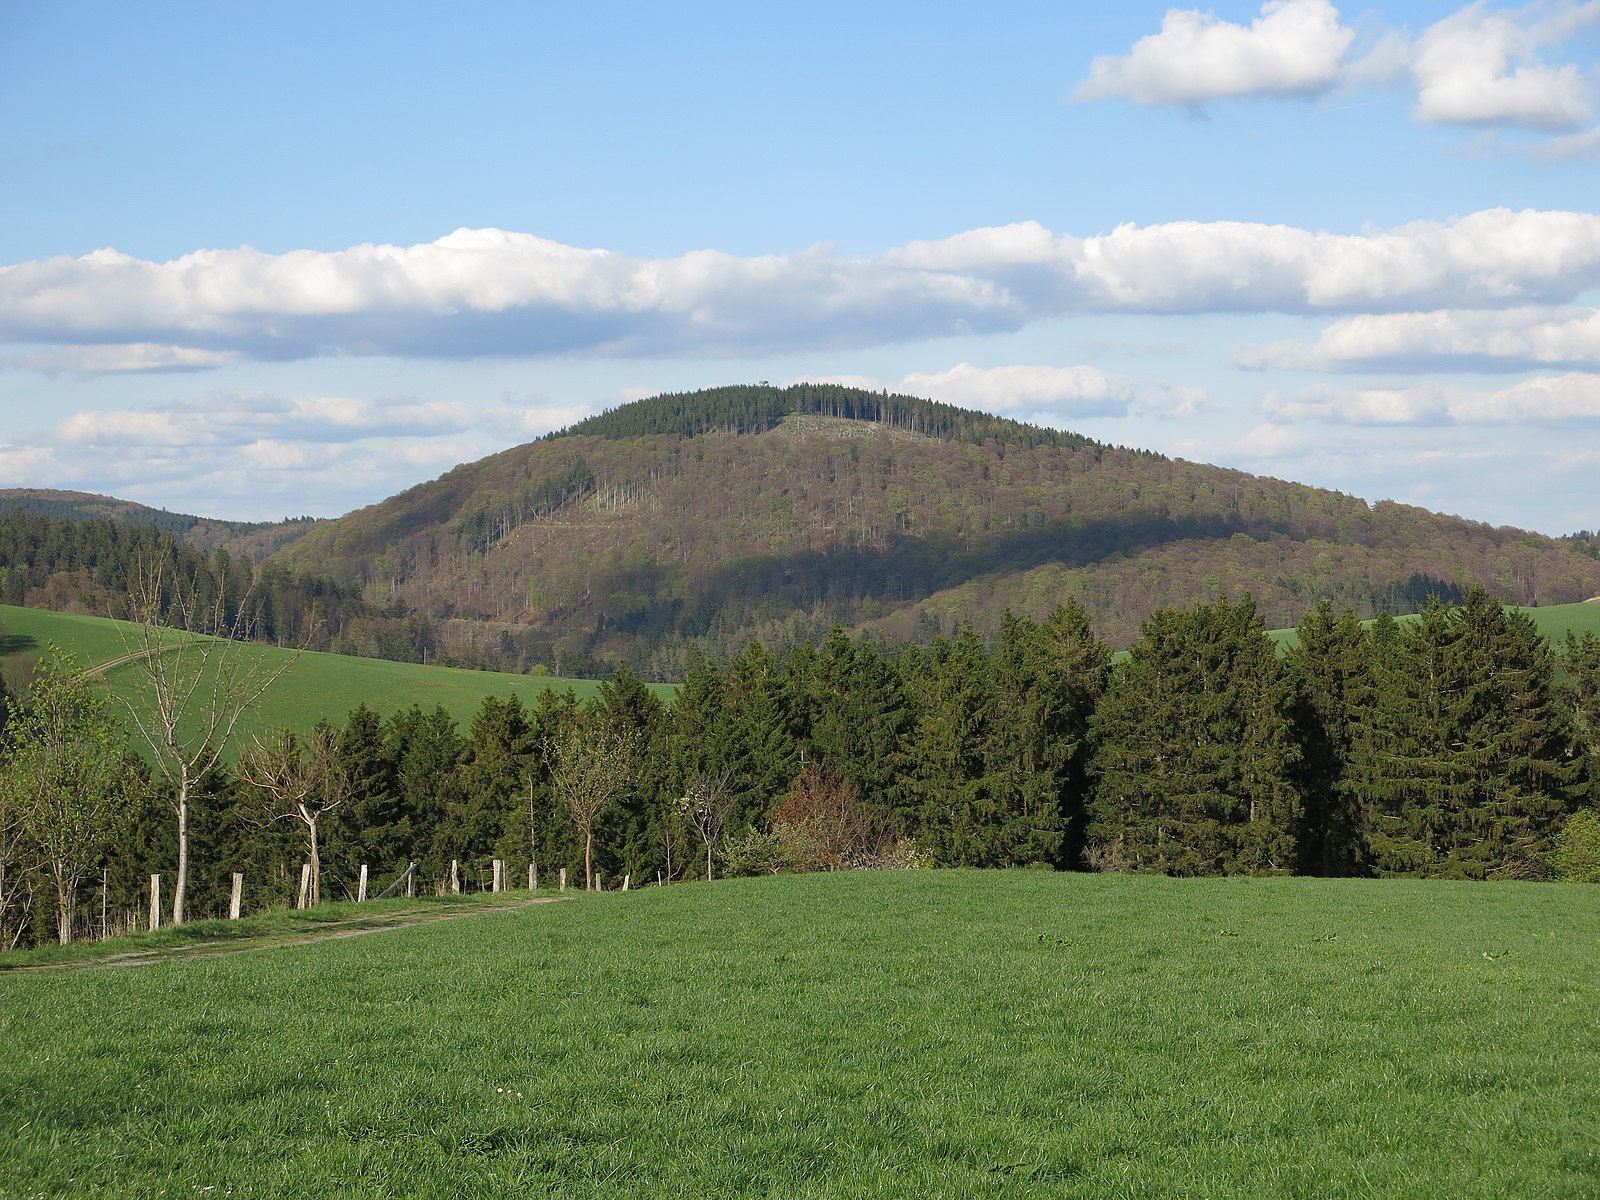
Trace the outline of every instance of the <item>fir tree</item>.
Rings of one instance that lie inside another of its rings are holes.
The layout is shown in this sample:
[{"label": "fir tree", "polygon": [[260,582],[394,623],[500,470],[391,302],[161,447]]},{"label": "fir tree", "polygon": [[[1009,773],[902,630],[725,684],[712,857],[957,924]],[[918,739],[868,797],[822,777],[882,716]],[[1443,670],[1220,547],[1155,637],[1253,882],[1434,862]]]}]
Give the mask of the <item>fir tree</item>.
[{"label": "fir tree", "polygon": [[1091,863],[1101,866],[1185,875],[1291,870],[1294,865],[1300,805],[1290,772],[1298,755],[1284,709],[1288,691],[1275,650],[1251,599],[1234,606],[1223,600],[1185,612],[1159,611],[1145,625],[1141,637],[1116,671],[1094,722],[1096,783],[1087,831]]}]

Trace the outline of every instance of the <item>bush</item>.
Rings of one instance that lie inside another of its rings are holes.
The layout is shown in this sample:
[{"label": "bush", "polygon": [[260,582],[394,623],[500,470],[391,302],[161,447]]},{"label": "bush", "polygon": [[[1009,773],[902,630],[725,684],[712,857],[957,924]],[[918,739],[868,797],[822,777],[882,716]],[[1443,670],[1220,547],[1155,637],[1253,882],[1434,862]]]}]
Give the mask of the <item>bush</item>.
[{"label": "bush", "polygon": [[1552,862],[1557,878],[1565,882],[1600,883],[1600,813],[1593,809],[1584,809],[1569,816],[1557,836]]}]

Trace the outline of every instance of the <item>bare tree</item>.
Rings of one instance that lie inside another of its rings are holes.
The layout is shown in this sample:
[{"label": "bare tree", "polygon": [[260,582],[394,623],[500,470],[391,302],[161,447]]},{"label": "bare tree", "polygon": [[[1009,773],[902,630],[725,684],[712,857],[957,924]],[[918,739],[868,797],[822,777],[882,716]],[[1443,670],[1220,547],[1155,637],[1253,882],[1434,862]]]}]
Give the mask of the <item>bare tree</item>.
[{"label": "bare tree", "polygon": [[568,722],[547,741],[545,747],[553,787],[584,837],[586,889],[593,887],[593,827],[601,810],[634,783],[641,752],[641,736],[635,728],[618,726],[592,714],[584,720]]},{"label": "bare tree", "polygon": [[702,771],[696,774],[678,805],[700,836],[706,851],[706,880],[712,880],[713,850],[722,833],[736,801],[736,796],[729,786],[730,774],[726,771],[714,774]]},{"label": "bare tree", "polygon": [[248,645],[253,629],[248,594],[232,603],[223,580],[211,581],[198,572],[187,576],[172,569],[165,558],[158,557],[133,566],[129,586],[130,622],[118,627],[136,686],[116,689],[159,772],[174,790],[173,806],[177,822],[178,862],[173,904],[173,924],[183,924],[189,871],[189,821],[196,784],[220,762],[241,717],[298,658],[299,649],[273,666],[260,647]]},{"label": "bare tree", "polygon": [[8,794],[1,807],[15,810],[23,829],[48,868],[56,892],[57,932],[61,945],[70,943],[77,889],[127,819],[129,794],[135,784],[125,756],[126,739],[104,700],[94,694],[84,673],[76,668],[71,658],[52,646],[51,655],[38,668],[25,706],[13,705],[8,730],[12,746],[0,788]]},{"label": "bare tree", "polygon": [[265,824],[289,820],[299,822],[307,838],[310,868],[310,905],[321,903],[319,823],[324,816],[342,806],[349,792],[338,760],[338,737],[326,722],[319,723],[305,746],[286,726],[267,744],[257,739],[241,753],[237,773],[240,780],[254,789],[260,801],[255,808],[256,819]]}]

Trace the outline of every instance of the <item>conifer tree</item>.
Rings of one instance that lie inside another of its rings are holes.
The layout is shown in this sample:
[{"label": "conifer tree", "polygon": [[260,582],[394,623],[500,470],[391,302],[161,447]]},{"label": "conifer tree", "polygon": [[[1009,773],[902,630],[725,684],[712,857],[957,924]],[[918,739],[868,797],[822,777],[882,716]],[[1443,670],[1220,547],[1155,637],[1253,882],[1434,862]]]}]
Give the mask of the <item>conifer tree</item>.
[{"label": "conifer tree", "polygon": [[1223,600],[1185,612],[1159,611],[1144,625],[1141,637],[1115,672],[1094,720],[1096,786],[1089,809],[1088,854],[1092,865],[1184,875],[1292,870],[1301,805],[1290,773],[1297,756],[1285,710],[1287,690],[1281,666],[1251,598],[1234,606]]},{"label": "conifer tree", "polygon": [[1580,797],[1583,765],[1573,751],[1569,718],[1556,698],[1550,649],[1526,614],[1506,612],[1480,589],[1472,589],[1457,607],[1434,598],[1411,624],[1374,627],[1374,696],[1356,748],[1376,869],[1386,873],[1480,878],[1535,861],[1547,851],[1555,826]]},{"label": "conifer tree", "polygon": [[1332,603],[1325,601],[1304,616],[1297,630],[1297,641],[1284,658],[1292,689],[1295,733],[1302,752],[1297,774],[1304,805],[1299,868],[1306,873],[1327,876],[1362,874],[1369,855],[1364,840],[1366,823],[1356,778],[1355,749],[1360,724],[1371,702],[1367,634],[1348,607],[1335,616]]},{"label": "conifer tree", "polygon": [[996,709],[985,751],[989,784],[1000,809],[1014,813],[1027,836],[1016,860],[1070,867],[1081,864],[1088,785],[1089,724],[1106,687],[1110,668],[1110,650],[1093,636],[1085,609],[1073,600],[1058,607],[1043,624],[1004,613],[999,645],[990,669]]},{"label": "conifer tree", "polygon": [[991,798],[984,754],[995,704],[984,646],[969,626],[961,627],[953,643],[940,635],[926,655],[914,648],[901,658],[900,671],[913,711],[907,742],[911,781],[905,799],[908,830],[931,860],[940,865],[976,867],[1011,865],[1005,850],[1004,816]]}]

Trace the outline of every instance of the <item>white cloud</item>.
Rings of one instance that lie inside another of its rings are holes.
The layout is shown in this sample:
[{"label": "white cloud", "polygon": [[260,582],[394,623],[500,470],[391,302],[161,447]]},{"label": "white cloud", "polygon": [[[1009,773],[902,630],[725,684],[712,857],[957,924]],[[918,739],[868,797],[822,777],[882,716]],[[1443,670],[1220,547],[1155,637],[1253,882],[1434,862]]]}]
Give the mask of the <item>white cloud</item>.
[{"label": "white cloud", "polygon": [[822,247],[796,254],[746,258],[706,251],[667,260],[642,260],[497,230],[462,230],[432,243],[409,247],[363,245],[339,252],[199,251],[162,264],[107,251],[0,267],[0,343],[66,347],[64,354],[120,360],[131,346],[162,347],[155,361],[192,367],[239,358],[292,359],[328,354],[448,358],[568,354],[751,355],[782,349],[864,347],[956,334],[1013,331],[1039,320],[1072,313],[1353,312],[1565,302],[1600,282],[1600,217],[1592,213],[1491,209],[1446,222],[1422,221],[1385,231],[1348,235],[1245,222],[1184,222],[1119,228],[1093,238],[1058,235],[1033,222],[975,230],[854,260]]},{"label": "white cloud", "polygon": [[[1273,0],[1248,27],[1197,9],[1168,9],[1159,32],[1139,39],[1126,55],[1097,56],[1069,99],[1087,101],[1123,95],[1140,103],[1196,105],[1222,98],[1250,96],[1298,97],[1324,93],[1336,87],[1401,84],[1415,89],[1414,118],[1428,124],[1515,128],[1543,133],[1575,130],[1594,116],[1594,90],[1582,67],[1573,62],[1547,62],[1544,56],[1585,26],[1600,23],[1600,0],[1541,0],[1516,9],[1491,11],[1477,0],[1428,27],[1419,37],[1369,21],[1361,46],[1329,0]],[[1552,141],[1536,151],[1546,157],[1573,157],[1600,149],[1600,131],[1590,130]]]},{"label": "white cloud", "polygon": [[1266,346],[1240,348],[1234,355],[1236,364],[1249,368],[1340,370],[1426,370],[1450,367],[1510,370],[1552,366],[1600,369],[1600,310],[1589,308],[1552,308],[1528,306],[1502,310],[1473,311],[1455,310],[1361,315],[1337,320],[1324,329],[1315,343],[1282,342]]},{"label": "white cloud", "polygon": [[1302,431],[1281,423],[1267,422],[1235,435],[1209,434],[1170,442],[1162,448],[1169,455],[1194,461],[1224,464],[1246,463],[1256,470],[1270,470],[1273,465],[1305,457],[1314,451],[1322,452],[1326,447],[1314,445]]},{"label": "white cloud", "polygon": [[1136,380],[1091,366],[1011,365],[985,369],[964,361],[942,372],[912,372],[893,382],[856,374],[809,377],[794,382],[827,382],[910,395],[1032,422],[1051,423],[1080,418],[1125,416],[1134,413],[1170,416],[1190,416],[1204,407],[1209,397],[1204,389],[1179,387]]},{"label": "white cloud", "polygon": [[1588,121],[1593,113],[1592,91],[1576,64],[1547,65],[1540,57],[1540,48],[1563,40],[1582,24],[1600,21],[1600,3],[1537,5],[1514,11],[1488,11],[1481,0],[1431,26],[1417,42],[1412,67],[1417,89],[1416,116],[1426,122],[1491,126],[1506,125],[1542,131],[1571,129]]},{"label": "white cloud", "polygon": [[1399,388],[1344,389],[1321,385],[1288,394],[1268,393],[1263,408],[1280,422],[1312,420],[1351,425],[1508,425],[1584,423],[1600,421],[1600,375],[1573,372],[1560,376],[1533,378],[1502,389],[1486,390],[1425,384]]},{"label": "white cloud", "polygon": [[138,410],[76,412],[51,429],[0,445],[0,486],[50,486],[104,492],[212,516],[260,519],[264,509],[333,516],[390,495],[450,468],[589,416],[588,407],[504,404],[483,407],[403,398],[297,397],[225,393]]},{"label": "white cloud", "polygon": [[230,365],[242,358],[238,352],[205,350],[192,347],[146,343],[50,347],[25,354],[0,357],[0,368],[24,369],[52,375],[63,374],[89,375],[208,370]]},{"label": "white cloud", "polygon": [[1328,0],[1269,0],[1249,27],[1221,20],[1207,11],[1171,8],[1163,18],[1160,32],[1140,39],[1127,54],[1095,57],[1086,78],[1071,94],[1076,101],[1125,96],[1145,104],[1196,104],[1218,99],[1253,95],[1302,96],[1326,91],[1337,82],[1342,61],[1355,33],[1341,24],[1338,12]]}]

